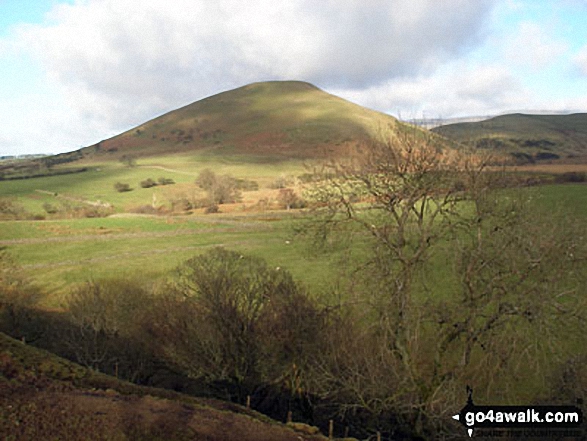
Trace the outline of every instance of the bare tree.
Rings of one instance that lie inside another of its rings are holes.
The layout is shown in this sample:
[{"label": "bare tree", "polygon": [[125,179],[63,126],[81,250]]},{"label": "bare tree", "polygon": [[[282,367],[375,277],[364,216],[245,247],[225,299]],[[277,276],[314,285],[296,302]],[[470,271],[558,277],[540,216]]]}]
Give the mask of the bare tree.
[{"label": "bare tree", "polygon": [[[504,190],[504,173],[496,169],[494,159],[474,152],[452,150],[433,135],[405,129],[387,137],[383,142],[361,148],[349,161],[331,164],[320,181],[307,193],[313,197],[316,209],[315,237],[321,241],[355,237],[360,247],[369,246],[367,257],[348,269],[360,291],[351,304],[340,306],[347,311],[345,325],[334,332],[332,351],[316,365],[316,388],[327,396],[336,396],[342,408],[366,410],[375,415],[390,412],[404,416],[408,424],[421,434],[429,422],[455,410],[455,392],[472,383],[487,394],[499,392],[519,393],[504,378],[509,369],[513,380],[523,364],[531,361],[535,369],[548,370],[545,348],[565,337],[564,326],[572,322],[575,333],[584,319],[584,300],[580,296],[585,274],[581,269],[585,248],[576,231],[544,216],[539,219],[520,198],[510,199],[514,190]],[[336,334],[344,332],[350,328],[363,339],[360,344]]]}]

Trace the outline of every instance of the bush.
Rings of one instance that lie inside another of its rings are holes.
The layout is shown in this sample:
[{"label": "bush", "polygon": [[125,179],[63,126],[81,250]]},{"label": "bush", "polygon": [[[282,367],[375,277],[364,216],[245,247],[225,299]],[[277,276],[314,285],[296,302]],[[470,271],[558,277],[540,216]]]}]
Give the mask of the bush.
[{"label": "bush", "polygon": [[46,202],[43,205],[43,209],[49,214],[55,214],[58,212],[58,208],[53,205]]},{"label": "bush", "polygon": [[289,273],[279,268],[270,268],[263,260],[220,248],[216,248],[203,255],[191,259],[177,269],[174,289],[158,299],[161,303],[155,310],[157,315],[150,321],[153,338],[168,361],[190,376],[213,382],[223,381],[236,385],[240,395],[250,393],[252,388],[260,384],[286,378],[293,364],[301,369],[315,353],[311,348],[319,339],[321,322],[319,313],[304,291],[294,281]]},{"label": "bush", "polygon": [[22,218],[26,216],[26,212],[22,206],[10,198],[0,198],[0,218],[5,219],[17,219]]},{"label": "bush", "polygon": [[245,191],[256,191],[260,188],[258,182],[252,180],[242,179],[236,179],[235,182],[235,187],[240,190]]},{"label": "bush", "polygon": [[160,177],[158,180],[158,184],[161,185],[168,185],[175,184],[175,182],[174,180],[170,178]]},{"label": "bush", "polygon": [[132,191],[129,184],[125,183],[117,182],[114,186],[115,190],[119,192],[125,192]]},{"label": "bush", "polygon": [[140,182],[140,186],[143,188],[149,188],[159,185],[153,179],[149,178]]},{"label": "bush", "polygon": [[184,197],[180,197],[180,198],[173,199],[171,202],[173,212],[174,211],[180,211],[185,212],[190,210],[194,208],[193,204],[188,198]]},{"label": "bush", "polygon": [[289,188],[280,189],[278,196],[278,201],[281,208],[290,209],[304,208],[306,205],[305,201],[297,196],[293,189]]},{"label": "bush", "polygon": [[205,212],[207,214],[217,213],[221,210],[219,210],[219,206],[217,204],[213,204],[206,207]]},{"label": "bush", "polygon": [[147,367],[148,362],[151,358],[147,349],[148,343],[143,334],[144,323],[153,300],[150,292],[143,288],[139,282],[128,279],[111,279],[99,281],[90,281],[81,286],[71,294],[68,303],[68,315],[72,326],[67,334],[63,338],[78,363],[111,374],[115,373],[122,378],[135,381]]},{"label": "bush", "polygon": [[555,176],[555,182],[562,183],[568,182],[575,183],[585,182],[587,179],[587,177],[586,173],[582,172],[566,172]]},{"label": "bush", "polygon": [[277,178],[271,183],[270,188],[275,189],[281,189],[285,188],[294,183],[294,179],[290,176],[282,175],[281,176]]}]

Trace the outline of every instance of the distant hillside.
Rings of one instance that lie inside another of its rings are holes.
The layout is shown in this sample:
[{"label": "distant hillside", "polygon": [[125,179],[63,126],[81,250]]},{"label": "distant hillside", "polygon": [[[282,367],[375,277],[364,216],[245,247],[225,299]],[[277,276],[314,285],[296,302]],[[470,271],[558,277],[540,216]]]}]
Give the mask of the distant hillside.
[{"label": "distant hillside", "polygon": [[546,160],[573,158],[580,156],[587,156],[587,114],[581,113],[566,115],[538,115],[516,114],[504,115],[479,122],[460,123],[445,125],[432,129],[432,131],[460,142],[474,142],[478,147],[493,149],[510,154],[522,162],[532,162]]},{"label": "distant hillside", "polygon": [[362,107],[327,93],[308,83],[292,81],[274,81],[252,84],[212,96],[156,118],[122,134],[81,150],[84,157],[119,157],[123,155],[132,155],[136,157],[152,156],[206,149],[217,153],[271,155],[293,158],[307,158],[320,157],[375,135],[380,130],[400,123],[391,116]]},{"label": "distant hillside", "polygon": [[[293,441],[319,441],[327,438],[318,434],[312,435],[294,430],[241,406],[212,400],[198,399],[165,390],[136,386],[87,369],[39,349],[24,344],[0,333],[0,438],[10,440],[43,440],[47,439],[78,440],[149,440],[270,441],[274,440]],[[299,425],[295,429],[311,431],[309,426]]]}]

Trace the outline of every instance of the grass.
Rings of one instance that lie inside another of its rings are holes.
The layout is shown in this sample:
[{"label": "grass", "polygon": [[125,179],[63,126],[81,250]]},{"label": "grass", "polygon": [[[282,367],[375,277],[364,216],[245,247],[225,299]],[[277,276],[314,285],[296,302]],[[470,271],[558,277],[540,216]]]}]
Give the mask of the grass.
[{"label": "grass", "polygon": [[[245,213],[167,217],[134,216],[91,219],[68,219],[45,221],[0,221],[0,246],[7,248],[24,270],[47,293],[43,304],[49,307],[59,307],[72,286],[90,279],[124,275],[131,276],[140,274],[141,280],[163,280],[181,262],[214,246],[223,246],[265,258],[272,265],[288,269],[296,279],[317,293],[323,292],[336,281],[340,270],[337,263],[342,256],[339,251],[311,256],[309,240],[295,235],[294,227],[304,222],[292,215],[269,212],[265,214]],[[556,207],[559,212],[573,212],[587,218],[587,193],[584,185],[567,184],[528,188],[521,191],[546,211]],[[428,278],[442,280],[444,257],[438,250]],[[450,295],[450,283],[446,280],[446,286],[436,285],[434,291],[440,295]]]},{"label": "grass", "polygon": [[319,264],[307,257],[307,244],[295,239],[292,227],[294,221],[291,216],[279,217],[273,216],[273,221],[266,220],[262,217],[210,215],[176,218],[142,217],[37,221],[7,221],[0,223],[0,246],[6,247],[35,283],[42,287],[46,294],[43,304],[48,307],[59,307],[72,286],[92,278],[96,279],[121,275],[139,275],[143,281],[164,279],[181,262],[214,246],[224,246],[266,258],[270,264],[289,269],[297,279],[317,290],[324,289],[328,278],[324,279],[324,274],[329,272],[328,256]]},{"label": "grass", "polygon": [[[0,198],[7,197],[14,198],[27,212],[35,214],[46,214],[43,204],[58,206],[66,202],[84,206],[83,201],[94,202],[99,201],[113,205],[116,211],[120,212],[143,205],[151,205],[154,194],[158,205],[170,205],[170,199],[183,194],[202,193],[193,183],[196,178],[203,169],[210,168],[218,175],[228,174],[234,177],[256,180],[261,188],[266,190],[280,176],[298,176],[308,171],[306,161],[296,160],[288,160],[268,165],[262,157],[248,156],[250,162],[245,161],[243,157],[238,155],[218,156],[201,152],[200,153],[182,154],[138,160],[136,167],[126,167],[116,161],[104,162],[92,165],[87,172],[14,181],[0,181]],[[172,178],[176,184],[149,188],[141,188],[140,182],[149,178],[156,180],[161,177]],[[115,182],[129,183],[133,191],[119,192],[114,189]]]}]

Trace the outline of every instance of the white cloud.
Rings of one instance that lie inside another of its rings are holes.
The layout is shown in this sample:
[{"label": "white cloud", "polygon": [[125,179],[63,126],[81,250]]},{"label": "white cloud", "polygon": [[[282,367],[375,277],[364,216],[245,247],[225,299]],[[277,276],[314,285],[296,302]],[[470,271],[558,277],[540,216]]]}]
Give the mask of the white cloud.
[{"label": "white cloud", "polygon": [[48,24],[23,28],[18,31],[20,41],[41,59],[48,75],[66,96],[67,103],[91,121],[115,128],[123,128],[140,123],[154,115],[222,90],[265,79],[303,79],[325,87],[356,89],[375,87],[397,78],[431,72],[449,60],[458,57],[477,44],[483,36],[484,23],[496,0],[447,0],[440,2],[436,0],[326,0],[319,2],[304,0],[277,2],[270,0],[218,0],[214,2],[183,0],[164,2],[157,0],[84,0],[71,5],[57,5],[51,13]]},{"label": "white cloud", "polygon": [[519,102],[528,101],[531,97],[505,65],[472,65],[460,60],[448,64],[435,74],[410,78],[393,79],[383,85],[359,91],[350,92],[342,90],[334,91],[355,102],[361,102],[368,106],[395,114],[405,119],[418,118],[432,118],[465,115],[487,115],[508,108],[517,107]]},{"label": "white cloud", "polygon": [[513,36],[507,36],[508,40],[503,42],[505,57],[511,64],[516,64],[525,67],[529,67],[535,71],[542,69],[551,64],[557,62],[557,58],[563,54],[568,50],[568,45],[564,42],[556,40],[548,34],[548,29],[545,29],[544,24],[540,24],[526,21],[521,23]]}]

